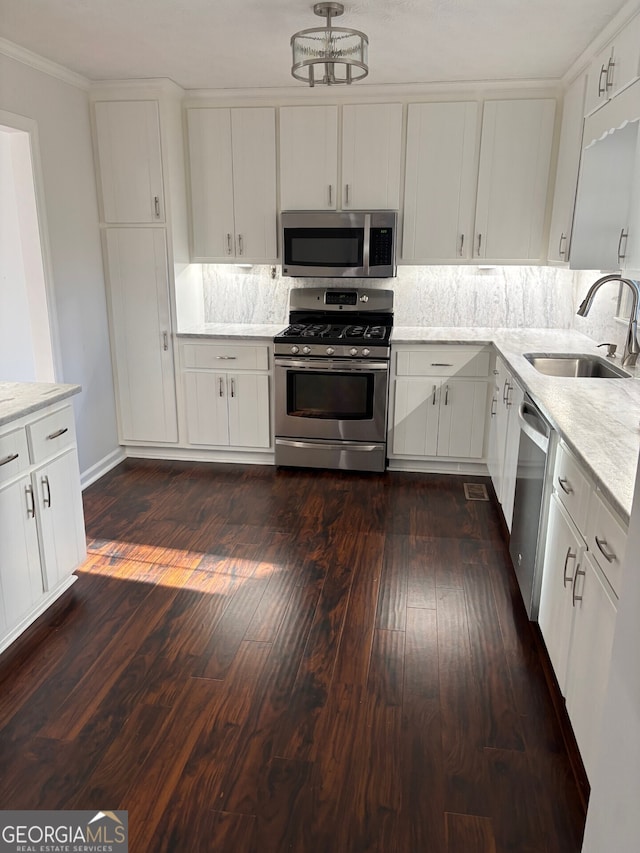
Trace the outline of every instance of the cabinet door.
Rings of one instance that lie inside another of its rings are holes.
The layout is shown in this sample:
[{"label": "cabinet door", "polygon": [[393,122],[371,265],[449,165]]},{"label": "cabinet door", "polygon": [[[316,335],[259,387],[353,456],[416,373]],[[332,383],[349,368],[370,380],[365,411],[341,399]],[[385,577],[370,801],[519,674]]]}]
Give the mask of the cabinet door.
[{"label": "cabinet door", "polygon": [[393,424],[393,453],[415,456],[435,456],[437,452],[439,408],[440,394],[439,383],[436,379],[410,378],[401,377],[395,380]]},{"label": "cabinet door", "polygon": [[231,112],[227,109],[188,109],[187,113],[190,171],[192,246],[192,261],[229,258],[235,256],[235,240],[233,194],[233,175],[231,137]]},{"label": "cabinet door", "polygon": [[227,375],[223,373],[187,371],[183,372],[188,440],[190,444],[229,446],[229,426],[227,396]]},{"label": "cabinet door", "polygon": [[443,457],[479,458],[483,457],[488,385],[485,381],[463,380],[444,380],[440,392],[440,408],[438,428],[437,455]]},{"label": "cabinet door", "polygon": [[575,612],[568,667],[566,701],[567,709],[588,777],[593,778],[600,740],[600,728],[604,699],[607,685],[616,618],[616,605],[612,596],[589,554],[585,554],[575,584],[573,599]]},{"label": "cabinet door", "polygon": [[613,60],[613,47],[610,43],[596,55],[589,65],[584,110],[585,117],[591,114],[605,104],[610,97],[608,83],[611,73],[611,64]]},{"label": "cabinet door", "polygon": [[562,507],[554,493],[551,497],[543,570],[540,604],[538,621],[561,692],[566,696],[567,674],[567,665],[573,616],[572,597],[572,586],[575,574],[583,560],[584,544],[577,530]]},{"label": "cabinet door", "polygon": [[271,108],[248,108],[231,110],[231,132],[233,159],[234,220],[235,228],[235,254],[238,259],[253,261],[275,260],[277,256],[276,233],[277,212],[276,193],[275,109]]},{"label": "cabinet door", "polygon": [[177,441],[177,414],[169,301],[166,239],[164,229],[139,228],[135,229],[115,228],[106,230],[106,250],[108,269],[112,339],[121,440],[171,442]]},{"label": "cabinet door", "polygon": [[640,15],[636,15],[615,38],[612,51],[612,62],[608,69],[608,96],[611,98],[640,78]]},{"label": "cabinet door", "polygon": [[229,423],[229,445],[240,447],[260,447],[267,448],[271,446],[271,438],[269,403],[269,377],[265,374],[234,374],[228,376],[227,384]]},{"label": "cabinet door", "polygon": [[505,406],[507,413],[506,436],[505,441],[501,502],[505,521],[510,532],[512,522],[520,441],[520,426],[518,412],[525,395],[522,389],[514,379],[510,377],[509,386],[506,397]]},{"label": "cabinet door", "polygon": [[505,406],[510,385],[511,375],[502,359],[498,356],[493,374],[492,393],[490,416],[490,426],[489,447],[487,464],[498,500],[502,503],[504,468],[504,461],[509,409]]},{"label": "cabinet door", "polygon": [[38,497],[38,514],[41,533],[45,583],[47,590],[51,590],[75,570],[86,556],[86,544],[77,454],[75,447],[33,472],[33,485]]},{"label": "cabinet door", "polygon": [[638,136],[638,122],[631,122],[589,145],[583,150],[575,212],[570,261],[571,269],[614,270],[620,269],[626,249],[624,234],[628,232],[631,193]]},{"label": "cabinet door", "polygon": [[473,233],[473,222],[477,167],[477,103],[452,103],[410,104],[408,110],[408,119],[402,256],[404,260],[448,260],[470,257]]},{"label": "cabinet door", "polygon": [[30,478],[26,477],[0,489],[0,631],[11,628],[19,623],[29,612],[42,596],[43,586],[35,515],[37,499],[33,493]]},{"label": "cabinet door", "polygon": [[550,232],[548,257],[550,261],[565,262],[569,259],[572,220],[575,202],[582,141],[583,115],[586,75],[581,75],[569,87],[564,96],[561,133],[556,173],[556,180]]},{"label": "cabinet door", "polygon": [[165,220],[158,104],[154,101],[115,101],[95,103],[95,113],[100,183],[104,223],[148,223]]},{"label": "cabinet door", "polygon": [[338,108],[334,106],[297,106],[280,108],[280,205],[282,210],[308,210],[337,209],[337,194]]},{"label": "cabinet door", "polygon": [[543,234],[556,103],[553,99],[493,101],[485,103],[482,130],[473,257],[496,259],[540,259],[543,251]]},{"label": "cabinet door", "polygon": [[400,175],[402,128],[402,104],[344,105],[343,110],[342,164],[342,209],[398,209],[400,202]]}]

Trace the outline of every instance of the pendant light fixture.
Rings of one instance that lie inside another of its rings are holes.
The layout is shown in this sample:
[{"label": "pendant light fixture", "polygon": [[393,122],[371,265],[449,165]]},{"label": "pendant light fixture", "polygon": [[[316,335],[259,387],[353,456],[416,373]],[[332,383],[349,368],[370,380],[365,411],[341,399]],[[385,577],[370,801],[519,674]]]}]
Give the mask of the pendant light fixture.
[{"label": "pendant light fixture", "polygon": [[326,25],[297,32],[291,38],[293,61],[291,72],[293,77],[313,87],[316,83],[330,85],[355,82],[362,79],[368,75],[368,37],[358,30],[336,27],[332,27],[332,18],[342,15],[345,7],[337,2],[323,2],[314,5],[313,10],[316,15],[326,18]]}]

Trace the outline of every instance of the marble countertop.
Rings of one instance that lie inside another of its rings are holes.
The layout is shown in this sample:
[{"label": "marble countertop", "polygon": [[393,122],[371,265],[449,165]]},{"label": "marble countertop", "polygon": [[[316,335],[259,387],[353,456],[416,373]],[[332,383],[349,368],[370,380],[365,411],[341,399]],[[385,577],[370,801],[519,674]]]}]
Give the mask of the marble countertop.
[{"label": "marble countertop", "polygon": [[81,389],[80,385],[30,382],[16,382],[0,381],[0,427],[6,424],[79,393]]},{"label": "marble countertop", "polygon": [[250,324],[205,323],[185,328],[177,333],[177,337],[198,338],[232,338],[245,340],[258,339],[272,340],[275,335],[283,329],[285,324]]}]

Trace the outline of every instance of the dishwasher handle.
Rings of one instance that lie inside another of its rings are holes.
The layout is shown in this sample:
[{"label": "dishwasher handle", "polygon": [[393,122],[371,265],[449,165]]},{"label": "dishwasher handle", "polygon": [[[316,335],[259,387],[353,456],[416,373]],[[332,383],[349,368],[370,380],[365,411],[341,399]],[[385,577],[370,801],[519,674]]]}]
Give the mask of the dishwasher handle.
[{"label": "dishwasher handle", "polygon": [[546,454],[548,451],[551,429],[537,408],[527,397],[521,403],[519,407],[518,414],[521,431],[532,441]]}]

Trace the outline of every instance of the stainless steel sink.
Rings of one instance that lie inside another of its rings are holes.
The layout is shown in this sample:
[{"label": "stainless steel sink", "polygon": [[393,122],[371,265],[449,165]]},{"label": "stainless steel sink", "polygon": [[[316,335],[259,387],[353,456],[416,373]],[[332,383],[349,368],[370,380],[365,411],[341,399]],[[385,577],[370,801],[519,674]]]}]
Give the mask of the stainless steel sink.
[{"label": "stainless steel sink", "polygon": [[571,378],[630,378],[629,374],[610,362],[600,357],[586,354],[559,354],[525,353],[524,357],[531,363],[536,370],[548,376]]}]

